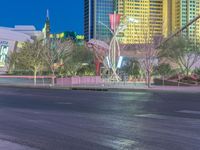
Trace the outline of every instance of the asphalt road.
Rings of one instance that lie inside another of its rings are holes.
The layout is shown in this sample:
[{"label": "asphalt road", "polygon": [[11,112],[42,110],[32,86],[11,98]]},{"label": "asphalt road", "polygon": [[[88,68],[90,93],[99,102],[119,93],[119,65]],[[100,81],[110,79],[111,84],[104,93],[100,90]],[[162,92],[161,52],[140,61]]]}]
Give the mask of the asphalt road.
[{"label": "asphalt road", "polygon": [[34,89],[21,89],[0,87],[0,149],[5,150],[65,150],[155,150],[200,150],[200,93],[187,93],[165,92],[103,92],[81,91],[48,90]]}]

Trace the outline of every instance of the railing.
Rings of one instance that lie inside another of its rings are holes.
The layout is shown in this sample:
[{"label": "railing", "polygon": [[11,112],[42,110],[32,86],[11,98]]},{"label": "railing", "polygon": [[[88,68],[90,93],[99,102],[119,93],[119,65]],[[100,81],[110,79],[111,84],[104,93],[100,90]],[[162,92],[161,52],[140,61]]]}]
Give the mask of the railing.
[{"label": "railing", "polygon": [[[8,85],[33,85],[34,83],[34,76],[17,76],[13,75],[15,76],[11,75],[1,75],[0,78],[0,84],[3,85],[1,84]],[[36,76],[37,85],[41,85],[43,86],[50,85],[52,81],[53,76]]]}]

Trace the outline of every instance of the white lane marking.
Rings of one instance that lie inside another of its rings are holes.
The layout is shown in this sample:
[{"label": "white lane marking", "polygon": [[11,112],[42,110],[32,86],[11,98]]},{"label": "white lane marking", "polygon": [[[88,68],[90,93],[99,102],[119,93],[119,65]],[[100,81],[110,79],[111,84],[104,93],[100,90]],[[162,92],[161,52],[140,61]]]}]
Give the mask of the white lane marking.
[{"label": "white lane marking", "polygon": [[135,115],[135,117],[141,118],[156,119],[161,120],[165,121],[163,120],[168,120],[178,122],[176,121],[180,122],[178,121],[186,122],[190,123],[188,122],[200,124],[200,120],[199,120],[192,118],[183,117],[173,116],[165,115],[151,114],[142,114],[140,115]]},{"label": "white lane marking", "polygon": [[139,115],[134,115],[137,117],[147,118],[156,119],[166,119],[167,116],[160,115],[154,114],[141,114]]},{"label": "white lane marking", "polygon": [[67,102],[58,102],[55,104],[66,105],[71,105],[73,103]]},{"label": "white lane marking", "polygon": [[173,116],[164,115],[152,114],[143,114],[139,115],[135,115],[136,117],[145,118],[153,119],[166,120],[191,120],[193,119],[179,117]]},{"label": "white lane marking", "polygon": [[181,110],[176,112],[191,114],[195,114],[200,115],[200,111],[196,111],[188,110]]}]

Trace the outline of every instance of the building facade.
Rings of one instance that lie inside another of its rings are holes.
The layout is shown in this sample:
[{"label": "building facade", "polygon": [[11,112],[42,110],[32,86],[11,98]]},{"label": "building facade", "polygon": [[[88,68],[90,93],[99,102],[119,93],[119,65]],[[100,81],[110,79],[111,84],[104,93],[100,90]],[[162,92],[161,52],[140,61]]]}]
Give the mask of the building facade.
[{"label": "building facade", "polygon": [[[110,39],[111,35],[109,30],[104,26],[110,27],[109,14],[114,12],[114,10],[122,16],[121,21],[123,22],[126,17],[130,17],[135,19],[138,23],[130,23],[124,31],[120,33],[118,37],[122,44],[132,44],[147,43],[154,39],[152,38],[158,36],[167,37],[174,33],[180,29],[200,14],[200,0],[85,0],[84,21],[84,32],[86,40],[95,39],[106,41]],[[182,32],[183,35],[187,36],[191,39],[194,39],[200,41],[200,21],[198,21],[192,25]]]},{"label": "building facade", "polygon": [[[176,31],[182,27],[186,25],[196,17],[199,15],[200,15],[200,0],[166,0],[166,4],[167,3],[171,6],[169,10],[168,11],[168,15],[165,14],[165,19],[170,20],[164,24],[168,27],[168,32],[165,33],[166,36]],[[186,29],[187,30],[182,31],[182,35],[186,36],[193,40],[197,40],[200,41],[200,21],[197,21]],[[169,15],[170,14],[172,15]]]},{"label": "building facade", "polygon": [[122,32],[119,38],[121,42],[125,44],[132,44],[147,43],[154,38],[151,37],[156,36],[161,36],[163,31],[162,32],[163,26],[163,0],[118,0],[118,13],[122,15],[124,20],[126,16],[127,17],[133,18],[138,21],[136,22],[138,23],[129,23],[128,28]]},{"label": "building facade", "polygon": [[7,70],[8,65],[7,65],[9,57],[10,54],[18,48],[20,48],[24,42],[33,42],[34,39],[39,38],[43,38],[43,35],[41,31],[37,31],[35,27],[33,26],[15,26],[14,28],[0,27],[0,74],[3,73],[5,73]]},{"label": "building facade", "polygon": [[63,40],[68,39],[69,39],[73,41],[74,43],[75,41],[75,44],[84,46],[83,45],[85,44],[84,35],[77,34],[76,32],[70,31],[66,31],[64,32],[54,34],[50,34],[50,39],[54,39],[52,40],[57,39]]},{"label": "building facade", "polygon": [[89,41],[91,39],[96,39],[106,41],[110,40],[111,36],[111,33],[108,28],[110,28],[109,14],[113,14],[114,12],[114,0],[84,0],[84,34],[86,41]]},{"label": "building facade", "polygon": [[[147,43],[154,39],[152,38],[158,36],[167,37],[174,33],[183,27],[200,14],[200,0],[118,0],[118,13],[124,17],[130,17],[136,19],[139,23],[129,24],[127,29],[122,33],[120,34],[119,38],[122,43],[126,44],[130,44]],[[200,21],[193,24],[181,33],[181,34],[190,38],[190,39],[200,41]]]},{"label": "building facade", "polygon": [[84,0],[84,35],[86,40],[89,41],[91,39],[93,39],[93,30],[94,24],[93,26],[94,22],[94,3],[93,5],[94,1],[92,0]]}]

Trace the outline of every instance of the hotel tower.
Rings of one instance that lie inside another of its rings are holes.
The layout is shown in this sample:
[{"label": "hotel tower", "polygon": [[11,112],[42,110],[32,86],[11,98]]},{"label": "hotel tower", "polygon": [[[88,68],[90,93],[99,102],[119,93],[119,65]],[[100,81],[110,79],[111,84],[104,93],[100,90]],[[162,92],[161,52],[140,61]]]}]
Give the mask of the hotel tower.
[{"label": "hotel tower", "polygon": [[[137,44],[149,42],[155,37],[160,36],[165,38],[169,36],[173,33],[180,29],[200,14],[200,0],[116,0],[116,9],[117,13],[121,14],[121,19],[122,23],[127,18],[133,18],[138,21],[134,23],[129,23],[126,29],[118,35],[119,40],[124,44]],[[85,0],[85,35],[87,39],[95,38],[100,40],[104,40],[110,37],[110,32],[103,26],[98,22],[101,22],[109,26],[109,13],[113,13],[115,9],[115,4],[114,0]],[[194,23],[181,33],[182,34],[192,39],[200,41],[200,20]]]}]

